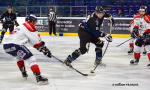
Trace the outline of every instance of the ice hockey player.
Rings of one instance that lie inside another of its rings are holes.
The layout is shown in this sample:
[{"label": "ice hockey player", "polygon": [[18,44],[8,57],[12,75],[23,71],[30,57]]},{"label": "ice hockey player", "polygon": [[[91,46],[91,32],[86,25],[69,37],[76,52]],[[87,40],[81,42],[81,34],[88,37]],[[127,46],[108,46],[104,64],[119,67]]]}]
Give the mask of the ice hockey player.
[{"label": "ice hockey player", "polygon": [[2,30],[0,38],[0,43],[1,43],[3,39],[5,34],[7,32],[7,28],[8,30],[9,28],[10,34],[12,33],[14,29],[14,25],[19,26],[19,25],[16,20],[16,15],[13,11],[13,7],[12,6],[8,6],[7,11],[1,15],[0,20],[2,24]]},{"label": "ice hockey player", "polygon": [[[145,6],[141,6],[139,10],[139,12],[140,16],[136,17],[140,20],[136,20],[135,18],[134,22],[135,22],[133,30],[133,35],[134,35],[137,37],[135,42],[134,45],[135,43],[134,50],[134,60],[132,60],[131,59],[130,64],[135,64],[136,66],[139,62],[141,50],[142,46],[145,46],[145,50],[147,51],[147,55],[150,62],[150,16],[146,13],[147,11],[147,7]],[[139,36],[136,36],[136,33],[138,30],[141,34]],[[143,29],[141,32],[139,29],[141,26]],[[146,66],[149,66],[150,68],[150,63]]]},{"label": "ice hockey player", "polygon": [[[140,22],[140,13],[142,12],[137,13],[139,14],[134,15],[133,20],[131,20],[130,24],[129,29],[131,36],[132,39],[130,40],[129,45],[129,49],[128,54],[132,54],[133,52],[134,47],[134,43],[135,39],[142,35],[143,33],[143,31],[144,27],[140,27],[135,25],[135,23],[139,22],[138,23]],[[144,50],[143,48],[143,55],[146,55],[146,51],[144,46],[143,45]],[[136,29],[137,29],[137,30],[136,31]]]},{"label": "ice hockey player", "polygon": [[104,17],[109,18],[114,24],[114,21],[111,15],[105,12],[106,11],[102,8],[104,7],[96,7],[96,8],[95,12],[94,12],[85,19],[87,20],[83,20],[79,25],[79,28],[78,33],[80,41],[80,48],[75,50],[72,54],[68,56],[64,62],[67,66],[71,66],[71,63],[75,60],[81,55],[85,54],[87,51],[87,47],[85,46],[89,43],[91,43],[95,44],[96,48],[95,47],[96,56],[95,63],[93,64],[98,65],[102,64],[102,49],[104,45],[104,43],[101,39],[100,41],[100,37],[105,37],[108,42],[112,42],[112,36],[101,31],[100,30],[101,25],[104,19]]},{"label": "ice hockey player", "polygon": [[2,43],[3,43],[3,47],[6,53],[7,53],[17,58],[17,64],[21,72],[23,77],[26,78],[28,77],[26,70],[24,61],[27,61],[29,64],[32,71],[36,78],[37,83],[40,84],[46,84],[48,83],[48,79],[42,76],[38,65],[36,61],[36,59],[33,55],[25,45],[28,44],[32,46],[36,49],[43,53],[45,55],[49,57],[51,57],[51,53],[49,49],[45,46],[45,44],[41,39],[39,35],[37,30],[36,29],[35,25],[37,21],[37,20],[36,16],[31,14],[32,15],[27,16],[26,18],[26,22],[19,26],[14,30],[13,34],[12,34],[5,39],[4,39]]}]

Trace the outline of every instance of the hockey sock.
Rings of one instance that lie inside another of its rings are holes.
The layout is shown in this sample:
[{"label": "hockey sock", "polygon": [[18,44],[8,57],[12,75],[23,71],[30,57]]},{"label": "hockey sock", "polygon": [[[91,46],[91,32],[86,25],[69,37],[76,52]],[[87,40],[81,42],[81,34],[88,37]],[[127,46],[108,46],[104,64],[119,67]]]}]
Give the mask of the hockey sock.
[{"label": "hockey sock", "polygon": [[139,60],[140,58],[140,53],[134,53],[134,56],[135,60]]},{"label": "hockey sock", "polygon": [[40,75],[40,70],[38,65],[36,64],[32,65],[31,68],[32,72],[36,75]]},{"label": "hockey sock", "polygon": [[23,60],[19,60],[18,62],[17,60],[17,66],[19,67],[20,71],[25,71],[25,65]]},{"label": "hockey sock", "polygon": [[96,49],[95,47],[96,56],[96,60],[101,60],[102,56],[102,48],[98,47]]},{"label": "hockey sock", "polygon": [[130,50],[131,49],[135,48],[134,47],[134,44],[133,43],[129,43]]}]

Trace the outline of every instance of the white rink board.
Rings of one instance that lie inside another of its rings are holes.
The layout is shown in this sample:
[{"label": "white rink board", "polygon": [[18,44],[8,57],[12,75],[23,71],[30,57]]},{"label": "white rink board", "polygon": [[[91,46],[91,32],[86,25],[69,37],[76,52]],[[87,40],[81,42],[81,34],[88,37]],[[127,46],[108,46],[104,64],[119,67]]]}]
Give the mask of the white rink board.
[{"label": "white rink board", "polygon": [[[47,58],[43,55],[34,49],[29,46],[28,46],[36,57],[38,61],[38,63],[41,68],[42,74],[47,77],[48,77],[49,81],[49,85],[40,86],[36,84],[34,77],[31,72],[27,62],[26,64],[29,77],[28,80],[24,80],[21,76],[21,75],[17,67],[15,59],[8,55],[3,52],[2,45],[0,45],[0,90],[149,90],[150,86],[150,69],[147,69],[146,65],[148,64],[148,61],[146,56],[142,56],[140,62],[138,66],[131,66],[130,67],[129,62],[131,58],[131,55],[127,55],[127,43],[119,47],[115,47],[115,46],[124,41],[128,39],[115,39],[110,45],[107,52],[103,59],[103,62],[108,66],[104,67],[98,67],[96,71],[96,76],[92,76],[84,77],[62,65],[61,63],[56,60],[52,58],[52,59]],[[48,47],[55,56],[63,60],[79,46],[79,39],[76,37],[42,37],[43,39],[46,43]],[[95,46],[91,44],[89,52],[82,56],[72,63],[73,66],[83,72],[88,73],[92,67],[93,64],[95,59]],[[119,83],[126,84],[130,83],[131,84],[138,84],[138,86],[113,86],[113,84],[117,84]]]}]

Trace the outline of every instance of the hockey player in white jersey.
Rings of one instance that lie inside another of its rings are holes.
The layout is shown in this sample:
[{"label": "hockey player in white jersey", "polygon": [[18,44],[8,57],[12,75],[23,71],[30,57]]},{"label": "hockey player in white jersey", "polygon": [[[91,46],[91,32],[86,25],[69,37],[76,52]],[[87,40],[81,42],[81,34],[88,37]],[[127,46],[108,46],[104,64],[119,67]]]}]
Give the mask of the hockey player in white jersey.
[{"label": "hockey player in white jersey", "polygon": [[[139,14],[138,18],[134,20],[134,26],[132,34],[135,35],[137,34],[135,32],[139,31],[140,35],[139,36],[135,36],[137,37],[134,44],[134,60],[131,60],[130,63],[133,64],[138,64],[139,62],[142,45],[143,47],[144,45],[147,52],[147,54],[149,61],[150,61],[150,15],[147,15],[147,7],[145,6],[141,6],[139,10]],[[150,62],[149,63],[147,66],[149,66],[150,68]],[[138,30],[141,28],[143,28],[143,30]]]},{"label": "hockey player in white jersey", "polygon": [[28,43],[29,44],[41,52],[45,55],[49,57],[51,57],[51,53],[47,47],[46,47],[44,42],[40,40],[42,39],[40,37],[37,30],[36,29],[35,25],[37,21],[37,19],[35,15],[30,15],[26,17],[26,22],[16,28],[14,32],[9,37],[3,40],[5,41],[1,42],[3,43],[3,47],[6,53],[7,53],[17,58],[18,59],[17,64],[21,72],[23,77],[26,78],[28,77],[28,75],[25,68],[24,60],[27,60],[25,61],[29,62],[30,67],[32,71],[36,78],[38,84],[46,84],[48,83],[48,79],[42,76],[41,77],[41,73],[38,65],[36,62],[36,58],[33,55],[25,45],[26,44]]},{"label": "hockey player in white jersey", "polygon": [[[136,39],[136,37],[137,39],[140,35],[141,37],[145,29],[142,25],[140,27],[141,17],[140,11],[138,14],[134,15],[133,20],[131,20],[129,27],[130,35],[131,33],[131,38],[132,38],[129,43],[129,49],[128,54],[134,53],[133,52],[134,46],[134,42]],[[146,55],[146,51],[144,46],[143,45],[144,50],[143,51],[143,55]]]}]

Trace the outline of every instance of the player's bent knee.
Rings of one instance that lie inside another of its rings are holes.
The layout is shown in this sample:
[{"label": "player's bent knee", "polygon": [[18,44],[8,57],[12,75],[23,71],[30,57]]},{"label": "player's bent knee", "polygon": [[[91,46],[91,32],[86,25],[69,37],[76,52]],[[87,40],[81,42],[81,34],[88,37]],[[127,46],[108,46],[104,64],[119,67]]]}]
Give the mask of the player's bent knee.
[{"label": "player's bent knee", "polygon": [[28,62],[30,67],[38,63],[36,63],[36,58],[33,56],[31,56],[28,60],[27,58],[27,62]]},{"label": "player's bent knee", "polygon": [[135,46],[134,49],[134,53],[140,53],[141,51],[141,47],[137,46]]},{"label": "player's bent knee", "polygon": [[96,47],[95,50],[95,52],[102,52],[102,47]]},{"label": "player's bent knee", "polygon": [[81,53],[81,54],[85,54],[87,51],[87,49],[85,48],[81,48],[79,49]]},{"label": "player's bent knee", "polygon": [[104,42],[102,40],[101,43],[97,43],[96,46],[102,48],[104,46]]},{"label": "player's bent knee", "polygon": [[145,48],[145,50],[148,52],[146,53],[150,53],[150,45],[146,45]]}]

